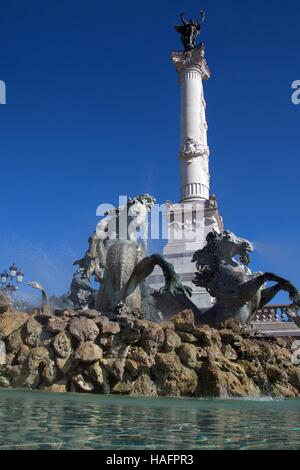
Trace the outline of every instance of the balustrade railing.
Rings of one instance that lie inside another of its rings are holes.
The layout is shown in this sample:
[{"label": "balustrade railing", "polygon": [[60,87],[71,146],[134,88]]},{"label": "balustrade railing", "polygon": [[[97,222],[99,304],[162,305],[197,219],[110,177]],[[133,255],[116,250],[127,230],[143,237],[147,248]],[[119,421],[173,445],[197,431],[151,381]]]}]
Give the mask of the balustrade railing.
[{"label": "balustrade railing", "polygon": [[284,322],[289,323],[287,322],[293,323],[293,321],[286,313],[286,311],[288,307],[287,305],[283,305],[277,304],[279,305],[268,305],[263,308],[260,310],[258,310],[255,316],[253,321],[256,322]]}]

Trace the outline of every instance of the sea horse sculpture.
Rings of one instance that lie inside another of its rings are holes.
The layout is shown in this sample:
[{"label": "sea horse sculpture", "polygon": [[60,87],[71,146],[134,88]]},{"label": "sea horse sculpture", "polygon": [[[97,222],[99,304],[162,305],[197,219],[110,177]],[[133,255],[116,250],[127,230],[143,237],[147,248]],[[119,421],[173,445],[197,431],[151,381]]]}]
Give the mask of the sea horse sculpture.
[{"label": "sea horse sculpture", "polygon": [[[287,310],[287,314],[294,320],[300,307],[300,296],[298,290],[287,280],[272,273],[252,273],[248,267],[250,260],[249,254],[254,251],[253,245],[248,241],[238,237],[228,230],[220,234],[213,230],[207,237],[207,244],[203,249],[196,252],[192,260],[196,265],[198,271],[194,281],[195,285],[205,288],[216,300],[216,304],[197,319],[201,322],[213,326],[218,326],[227,319],[233,318],[244,324],[250,322],[258,309],[262,308],[268,303],[282,290],[288,292],[292,303]],[[269,280],[277,283],[271,287],[265,287]],[[239,262],[234,259],[237,255]]]},{"label": "sea horse sculpture", "polygon": [[[147,287],[143,282],[153,271],[157,265],[162,268],[165,279],[165,286],[161,289],[161,293],[169,293],[173,296],[179,295],[191,296],[191,290],[182,284],[172,265],[165,260],[161,255],[157,254],[147,257],[145,241],[137,238],[137,233],[147,229],[148,214],[156,200],[148,193],[129,200],[127,205],[116,209],[106,214],[106,218],[102,219],[98,225],[96,230],[89,239],[89,248],[84,257],[73,264],[80,266],[82,280],[94,279],[101,284],[95,303],[95,308],[100,311],[109,312],[118,311],[124,306],[131,312],[138,312],[143,315],[143,310],[147,309],[147,302],[151,302],[150,295],[147,291]],[[120,234],[120,227],[124,227],[125,219],[127,229],[125,234]],[[74,307],[82,308],[82,304],[77,306],[75,298]]]}]

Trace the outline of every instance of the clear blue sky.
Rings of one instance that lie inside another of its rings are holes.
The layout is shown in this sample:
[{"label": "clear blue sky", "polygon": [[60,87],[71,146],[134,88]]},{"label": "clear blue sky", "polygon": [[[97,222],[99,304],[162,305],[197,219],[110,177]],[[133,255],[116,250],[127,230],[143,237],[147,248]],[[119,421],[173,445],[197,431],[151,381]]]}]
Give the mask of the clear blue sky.
[{"label": "clear blue sky", "polygon": [[73,271],[72,262],[84,253],[88,236],[97,222],[95,213],[97,205],[103,202],[117,203],[118,194],[136,195],[145,192],[153,193],[161,203],[168,199],[177,201],[179,196],[178,148],[179,144],[179,85],[170,57],[171,50],[181,48],[180,40],[173,28],[183,10],[190,17],[196,17],[201,7],[207,11],[207,18],[201,39],[205,42],[208,63],[213,76],[205,85],[211,154],[212,192],[216,193],[226,227],[254,242],[257,248],[252,265],[253,269],[276,272],[289,278],[300,286],[299,261],[299,137],[300,107],[291,103],[291,83],[300,78],[299,41],[300,3],[295,0],[200,0],[101,1],[97,0],[0,0],[0,79],[7,83],[7,104],[0,107],[0,178],[1,200],[0,269],[6,268],[13,261],[25,269],[27,280],[41,280],[51,293],[62,293],[67,289]]}]

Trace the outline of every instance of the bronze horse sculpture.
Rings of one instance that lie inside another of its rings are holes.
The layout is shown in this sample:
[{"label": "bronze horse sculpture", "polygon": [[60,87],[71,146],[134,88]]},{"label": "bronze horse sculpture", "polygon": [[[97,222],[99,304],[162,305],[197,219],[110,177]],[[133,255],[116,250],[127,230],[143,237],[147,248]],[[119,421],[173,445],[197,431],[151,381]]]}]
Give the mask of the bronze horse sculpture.
[{"label": "bronze horse sculpture", "polygon": [[[195,262],[198,271],[194,280],[194,284],[200,287],[204,287],[217,301],[214,305],[198,318],[198,322],[214,326],[218,326],[227,319],[233,318],[243,324],[250,323],[256,312],[267,304],[282,290],[288,292],[292,302],[287,311],[288,316],[293,319],[298,317],[296,312],[300,309],[300,296],[298,290],[287,280],[272,273],[252,273],[248,267],[250,260],[249,254],[254,251],[253,245],[248,241],[238,237],[229,231],[225,231],[220,234],[214,231],[207,235],[207,245],[201,250],[196,251],[191,262]],[[266,283],[270,281],[277,282],[274,286],[266,287]],[[239,257],[239,263],[233,258]]]}]

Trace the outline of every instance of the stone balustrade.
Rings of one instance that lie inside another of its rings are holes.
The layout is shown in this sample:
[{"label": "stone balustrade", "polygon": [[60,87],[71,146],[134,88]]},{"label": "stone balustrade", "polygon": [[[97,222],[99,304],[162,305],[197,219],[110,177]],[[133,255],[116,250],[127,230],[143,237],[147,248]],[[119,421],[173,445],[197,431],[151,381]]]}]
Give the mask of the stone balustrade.
[{"label": "stone balustrade", "polygon": [[266,306],[262,309],[257,311],[256,315],[255,316],[253,322],[257,323],[276,322],[284,322],[289,323],[287,322],[293,323],[293,321],[288,317],[286,313],[287,305],[279,304],[275,305],[268,305]]}]

